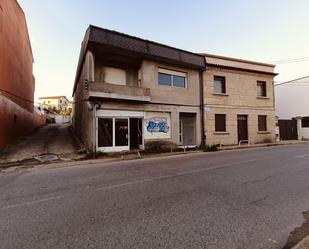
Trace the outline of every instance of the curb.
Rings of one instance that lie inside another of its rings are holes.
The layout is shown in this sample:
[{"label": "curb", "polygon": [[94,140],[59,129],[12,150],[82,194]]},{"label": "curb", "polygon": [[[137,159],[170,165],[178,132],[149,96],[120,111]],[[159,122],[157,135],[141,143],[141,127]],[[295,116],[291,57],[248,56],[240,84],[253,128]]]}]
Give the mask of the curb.
[{"label": "curb", "polygon": [[309,236],[306,237],[302,240],[295,246],[291,249],[308,249],[309,247]]},{"label": "curb", "polygon": [[[69,160],[65,161],[66,160],[61,160],[51,161],[43,163],[33,158],[29,158],[17,161],[10,162],[4,163],[0,163],[0,172],[9,168],[34,168],[32,167],[39,168],[37,167],[47,168],[66,167],[76,165],[76,166],[85,164],[93,164],[109,162],[124,161],[143,159],[159,158],[166,157],[197,154],[207,154],[210,152],[204,152],[200,150],[194,150],[196,151],[174,152],[170,152],[154,154],[145,155],[137,156],[131,154],[126,156],[114,157],[110,157],[91,159],[85,159],[87,158]],[[230,151],[243,149],[266,148],[272,146],[277,146],[292,145],[309,143],[309,142],[304,142],[284,143],[279,143],[267,144],[238,146],[232,147],[223,148],[218,148],[218,152]]]},{"label": "curb", "polygon": [[293,145],[304,144],[308,144],[309,142],[309,141],[297,141],[299,142],[295,142],[277,143],[259,144],[246,145],[240,146],[236,146],[218,147],[218,149],[219,151],[232,150],[246,149],[255,148],[260,148],[269,147],[280,146]]}]

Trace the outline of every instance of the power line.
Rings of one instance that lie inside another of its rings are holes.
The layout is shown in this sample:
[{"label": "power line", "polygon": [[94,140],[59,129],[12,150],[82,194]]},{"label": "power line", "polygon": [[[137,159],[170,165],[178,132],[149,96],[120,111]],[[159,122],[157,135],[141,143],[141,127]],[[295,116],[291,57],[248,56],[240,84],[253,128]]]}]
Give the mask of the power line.
[{"label": "power line", "polygon": [[[289,83],[292,83],[296,81],[304,79],[309,78],[309,75],[307,76],[302,77],[287,81],[275,84],[276,86]],[[300,83],[304,83],[307,81],[301,81],[303,82],[298,82]]]},{"label": "power line", "polygon": [[287,64],[291,63],[302,62],[309,61],[309,57],[302,57],[302,58],[286,59],[280,60],[269,62],[270,63],[279,65],[282,64]]}]

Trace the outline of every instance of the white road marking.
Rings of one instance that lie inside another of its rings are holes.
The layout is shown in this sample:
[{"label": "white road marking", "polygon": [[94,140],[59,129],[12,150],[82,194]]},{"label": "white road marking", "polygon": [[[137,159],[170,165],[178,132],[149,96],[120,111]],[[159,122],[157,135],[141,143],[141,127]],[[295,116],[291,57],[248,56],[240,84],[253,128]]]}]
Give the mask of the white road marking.
[{"label": "white road marking", "polygon": [[[228,163],[217,166],[202,168],[187,171],[177,172],[179,173],[168,174],[157,176],[149,178],[139,179],[132,180],[128,182],[117,184],[107,186],[103,186],[95,189],[94,191],[110,190],[111,189],[119,188],[132,185],[139,184],[156,181],[170,178],[177,177],[199,173],[228,167],[235,166],[242,164],[251,163],[259,161],[267,160],[268,159],[273,158],[273,155],[268,157],[239,161],[238,162]],[[57,196],[55,197],[45,198],[37,200],[16,204],[10,205],[0,208],[2,210],[6,210],[19,207],[33,205],[42,203],[50,201],[57,200],[64,198],[64,196]]]},{"label": "white road marking", "polygon": [[31,205],[36,204],[38,204],[54,200],[58,200],[64,197],[62,196],[55,196],[57,197],[46,198],[33,201],[26,202],[17,204],[9,205],[5,207],[2,207],[1,210],[5,210],[13,208],[17,208],[18,207]]},{"label": "white road marking", "polygon": [[266,157],[257,159],[253,159],[241,161],[230,163],[223,164],[219,166],[208,167],[206,168],[202,168],[186,171],[181,172],[172,174],[168,174],[149,178],[139,179],[128,182],[112,185],[100,187],[95,189],[95,191],[109,190],[112,189],[128,186],[132,185],[145,183],[170,178],[194,174],[202,172],[214,170],[228,167],[242,164],[255,162],[273,158],[273,156],[269,157]]},{"label": "white road marking", "polygon": [[309,154],[304,154],[302,155],[293,156],[296,158],[309,159]]}]

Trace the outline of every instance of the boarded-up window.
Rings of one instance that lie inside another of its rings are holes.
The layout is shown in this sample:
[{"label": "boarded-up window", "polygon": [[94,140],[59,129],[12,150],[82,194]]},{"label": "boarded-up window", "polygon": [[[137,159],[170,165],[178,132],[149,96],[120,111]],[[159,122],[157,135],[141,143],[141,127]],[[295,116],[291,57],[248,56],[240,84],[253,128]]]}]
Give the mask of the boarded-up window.
[{"label": "boarded-up window", "polygon": [[104,67],[104,82],[106,83],[122,85],[126,85],[126,71],[122,69],[109,67]]},{"label": "boarded-up window", "polygon": [[257,81],[257,95],[260,97],[266,97],[266,82],[264,81]]},{"label": "boarded-up window", "polygon": [[215,131],[218,132],[225,132],[226,130],[226,115],[224,114],[215,114]]},{"label": "boarded-up window", "polygon": [[261,131],[267,131],[267,116],[265,115],[259,115],[258,118],[258,130]]},{"label": "boarded-up window", "polygon": [[225,77],[219,76],[214,76],[214,92],[217,93],[226,93],[226,88]]}]

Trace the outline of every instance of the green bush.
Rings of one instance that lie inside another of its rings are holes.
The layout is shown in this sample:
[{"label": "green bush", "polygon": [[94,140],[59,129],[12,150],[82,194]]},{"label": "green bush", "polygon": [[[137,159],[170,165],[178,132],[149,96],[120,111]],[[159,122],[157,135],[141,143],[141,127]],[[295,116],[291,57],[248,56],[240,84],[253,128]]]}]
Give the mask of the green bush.
[{"label": "green bush", "polygon": [[145,148],[145,153],[156,153],[169,152],[174,151],[177,147],[178,146],[174,143],[169,141],[159,140],[155,140],[157,141],[151,141],[146,143]]},{"label": "green bush", "polygon": [[211,152],[218,151],[218,146],[220,145],[204,145],[206,146],[201,146],[200,149],[201,150],[205,152]]}]

